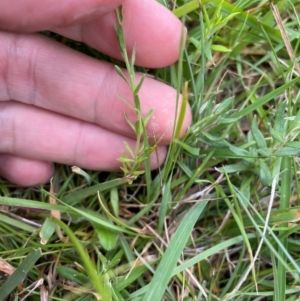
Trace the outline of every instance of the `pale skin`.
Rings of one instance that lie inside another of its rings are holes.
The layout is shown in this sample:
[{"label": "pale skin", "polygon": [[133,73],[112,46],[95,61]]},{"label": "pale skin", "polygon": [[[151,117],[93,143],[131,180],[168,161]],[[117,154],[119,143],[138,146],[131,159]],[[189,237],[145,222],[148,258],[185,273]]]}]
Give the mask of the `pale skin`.
[{"label": "pale skin", "polygon": [[[78,41],[82,41],[94,48],[113,57],[121,59],[114,30],[115,18],[114,9],[123,3],[124,15],[124,30],[129,52],[136,46],[136,64],[150,68],[157,68],[170,65],[178,59],[182,23],[170,12],[154,0],[66,0],[62,1],[44,0],[31,0],[19,1],[13,3],[9,0],[0,0],[0,171],[1,176],[19,185],[28,186],[47,182],[53,174],[53,162],[79,166],[86,169],[113,171],[119,170],[120,164],[116,159],[122,155],[124,141],[128,142],[131,146],[135,145],[134,133],[125,121],[124,112],[128,114],[131,120],[135,119],[134,113],[118,98],[117,93],[121,94],[132,104],[132,97],[126,84],[116,72],[113,65],[86,56],[34,32],[48,29]],[[166,147],[170,142],[175,119],[176,91],[163,83],[148,77],[145,81],[140,92],[142,111],[144,115],[152,108],[154,113],[147,127],[150,137],[161,138],[160,145],[151,157],[152,169],[163,163],[166,152]],[[191,122],[191,113],[189,107],[186,112],[181,134],[182,136]]]}]

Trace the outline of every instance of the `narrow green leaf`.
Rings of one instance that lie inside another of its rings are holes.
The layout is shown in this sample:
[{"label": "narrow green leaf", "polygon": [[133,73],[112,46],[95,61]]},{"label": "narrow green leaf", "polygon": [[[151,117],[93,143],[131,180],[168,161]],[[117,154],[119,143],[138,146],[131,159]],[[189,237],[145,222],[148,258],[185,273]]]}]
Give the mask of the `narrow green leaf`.
[{"label": "narrow green leaf", "polygon": [[190,234],[194,226],[200,215],[206,206],[207,202],[203,201],[197,203],[191,208],[182,221],[176,231],[166,251],[162,257],[162,259],[151,281],[143,298],[143,301],[147,301],[162,300],[163,295],[166,288],[172,276],[173,271],[184,248],[188,240]]},{"label": "narrow green leaf", "polygon": [[134,160],[125,156],[118,158],[117,160],[122,163],[133,163],[134,161]]},{"label": "narrow green leaf", "polygon": [[213,44],[212,46],[211,44],[211,50],[218,52],[224,53],[228,53],[232,51],[232,50],[222,45]]},{"label": "narrow green leaf", "polygon": [[[129,144],[125,141],[123,143],[125,148],[129,153],[131,157],[132,158],[134,158],[134,153]],[[130,163],[132,160],[132,159],[130,159]]]},{"label": "narrow green leaf", "polygon": [[142,126],[142,122],[139,118],[135,123],[135,132],[137,136],[140,136],[142,133],[143,128]]},{"label": "narrow green leaf", "polygon": [[272,151],[268,148],[261,148],[256,150],[261,156],[266,157],[268,158],[272,156]]},{"label": "narrow green leaf", "polygon": [[73,213],[73,211],[71,207],[70,209],[65,206],[57,205],[53,205],[46,203],[42,203],[44,202],[30,200],[6,197],[0,197],[0,204],[3,205],[13,206],[25,208],[30,208],[48,210],[57,210],[62,212]]},{"label": "narrow green leaf", "polygon": [[271,185],[272,181],[272,178],[271,173],[268,166],[267,165],[264,161],[260,159],[259,162],[259,173],[260,179],[263,185],[267,186]]},{"label": "narrow green leaf", "polygon": [[99,192],[102,192],[109,189],[123,185],[127,183],[126,179],[119,178],[113,180],[102,183],[77,191],[72,192],[66,196],[62,198],[62,201],[69,204],[75,204],[88,197],[92,195],[96,195],[98,191]]},{"label": "narrow green leaf", "polygon": [[230,151],[231,151],[235,154],[241,157],[245,158],[250,157],[252,156],[250,152],[244,149],[231,145],[229,147]]},{"label": "narrow green leaf", "polygon": [[[136,54],[136,48],[134,44],[134,48],[133,46],[131,57],[129,66],[127,66],[128,70],[129,73],[132,74],[131,84],[133,84],[135,80],[134,69]],[[126,47],[125,45],[124,50],[124,52],[127,52]],[[125,40],[125,37],[124,38]],[[126,46],[126,43],[125,44]],[[143,83],[143,80],[142,81]]]},{"label": "narrow green leaf", "polygon": [[143,122],[146,127],[153,114],[153,109],[149,110],[149,111],[144,118]]},{"label": "narrow green leaf", "polygon": [[124,112],[124,116],[126,121],[128,125],[132,128],[133,132],[135,132],[135,126],[134,125],[130,120],[126,112]]},{"label": "narrow green leaf", "polygon": [[219,171],[223,173],[228,173],[226,174],[234,173],[242,171],[246,171],[249,170],[249,164],[241,163],[237,163],[239,164],[234,164],[223,166],[222,168],[218,168]]},{"label": "narrow green leaf", "polygon": [[283,133],[281,132],[279,132],[275,130],[272,128],[270,128],[269,131],[273,139],[281,143],[285,142],[284,141],[283,137]]},{"label": "narrow green leaf", "polygon": [[300,125],[300,110],[298,110],[296,116],[295,115],[293,119],[290,123],[289,121],[289,127],[288,125],[289,131],[291,131],[299,127]]},{"label": "narrow green leaf", "polygon": [[274,123],[274,131],[281,133],[282,137],[285,133],[285,122],[286,124],[285,117],[285,113],[286,103],[285,101],[281,103],[276,107],[276,111]]},{"label": "narrow green leaf", "polygon": [[118,190],[116,188],[112,188],[110,191],[110,201],[113,211],[114,214],[117,218],[119,215],[119,197]]},{"label": "narrow green leaf", "polygon": [[[38,228],[32,226],[24,222],[11,217],[4,214],[0,213],[0,221],[7,224],[31,233],[32,233],[38,230]],[[24,200],[23,201],[24,203]]]},{"label": "narrow green leaf", "polygon": [[109,229],[119,232],[123,232],[131,234],[135,233],[134,232],[134,230],[130,231],[125,228],[119,227],[111,223],[110,223],[98,213],[90,210],[84,209],[80,209],[82,210],[75,208],[72,209],[80,215],[84,217],[91,222],[101,225],[108,228]]},{"label": "narrow green leaf", "polygon": [[278,157],[291,156],[299,156],[300,154],[300,149],[291,147],[281,147],[283,148],[279,148],[276,152],[275,150],[274,155]]},{"label": "narrow green leaf", "polygon": [[[207,136],[208,140],[207,142],[222,142],[228,147],[231,145],[226,141],[225,140],[225,136],[227,135],[219,136],[212,135],[208,132],[204,132],[202,133],[206,138]],[[206,143],[206,141],[202,141],[205,143]]]},{"label": "narrow green leaf", "polygon": [[199,156],[200,149],[195,147],[190,146],[183,142],[177,139],[175,139],[176,143],[178,144],[185,150],[190,154],[194,155],[195,156]]},{"label": "narrow green leaf", "polygon": [[[212,255],[217,254],[221,251],[226,249],[234,245],[236,245],[244,242],[244,236],[240,235],[221,242],[213,246],[191,258],[185,261],[174,269],[172,276],[176,276],[178,274],[195,265],[201,261],[211,257]],[[148,290],[149,285],[143,287],[137,291],[132,294],[131,293],[131,297],[139,296],[144,293]],[[248,234],[247,235],[248,240],[252,239],[256,240],[257,238],[256,234],[252,233]]]},{"label": "narrow green leaf", "polygon": [[182,96],[182,101],[181,106],[179,109],[178,107],[179,111],[178,117],[176,121],[177,123],[175,131],[175,138],[179,138],[184,120],[185,118],[185,113],[187,108],[188,98],[188,84],[189,83],[185,82],[183,87]]},{"label": "narrow green leaf", "polygon": [[[292,168],[292,159],[288,157],[284,157],[282,160],[281,170],[282,172],[280,192],[280,202],[279,209],[288,209],[291,205],[291,198],[292,176],[293,173]],[[287,269],[282,263],[278,261],[277,267],[278,275],[274,282],[276,286],[277,286],[275,290],[277,290],[279,295],[279,299],[283,301],[286,297],[287,279]],[[284,235],[279,238],[281,243],[285,250],[288,250],[288,235]],[[285,253],[282,248],[278,247],[278,252],[285,263],[287,261],[287,257]],[[288,224],[284,224],[281,226],[288,226]]]},{"label": "narrow green leaf", "polygon": [[143,75],[140,80],[138,84],[135,88],[133,92],[136,96],[139,92],[143,84],[145,77],[145,75]]},{"label": "narrow green leaf", "polygon": [[99,239],[101,246],[106,250],[110,250],[114,248],[116,246],[117,238],[118,233],[115,231],[106,227],[104,227],[96,223],[93,223],[92,221],[93,226],[95,229]]},{"label": "narrow green leaf", "polygon": [[129,84],[129,83],[121,68],[116,65],[115,64],[115,68],[119,76],[121,76],[124,81],[128,84]]},{"label": "narrow green leaf", "polygon": [[159,234],[162,232],[164,223],[165,221],[167,210],[172,200],[171,186],[172,178],[171,176],[168,180],[168,182],[164,185],[163,190],[163,195],[161,203],[159,209],[159,218],[158,223],[157,230]]},{"label": "narrow green leaf", "polygon": [[[172,276],[174,276],[182,272],[187,269],[196,264],[200,261],[208,258],[215,254],[218,254],[219,252],[228,248],[231,246],[236,245],[242,243],[244,243],[245,238],[242,234],[238,236],[234,237],[221,242],[210,248],[191,258],[185,261],[173,270]],[[252,239],[256,239],[256,235],[252,233],[246,235],[248,240]]]},{"label": "narrow green leaf", "polygon": [[92,180],[88,173],[83,170],[80,168],[76,166],[73,166],[71,169],[73,173],[75,173],[84,177],[88,183],[88,185],[91,185],[92,181]]},{"label": "narrow green leaf", "polygon": [[34,249],[30,251],[30,252],[20,265],[14,272],[11,276],[8,277],[8,278],[0,288],[0,300],[5,300],[5,299],[17,286],[17,285],[23,281],[29,272],[34,266],[37,260],[40,258],[41,254],[41,249]]},{"label": "narrow green leaf", "polygon": [[88,277],[82,273],[81,273],[77,271],[72,268],[65,266],[56,266],[56,270],[60,276],[61,275],[64,278],[68,280],[72,281],[80,285],[84,285],[88,283],[90,281]]},{"label": "narrow green leaf", "polygon": [[221,124],[231,124],[237,121],[240,118],[233,117],[235,116],[229,117],[225,117],[222,116],[218,119],[218,123]]},{"label": "narrow green leaf", "polygon": [[223,100],[221,100],[223,101],[215,105],[215,107],[213,111],[214,114],[220,114],[229,110],[227,109],[230,107],[232,107],[234,99],[234,97],[232,96],[227,98]]},{"label": "narrow green leaf", "polygon": [[300,141],[287,141],[289,142],[285,143],[285,146],[288,147],[295,148],[299,148],[300,150]]},{"label": "narrow green leaf", "polygon": [[39,234],[40,238],[40,243],[43,245],[47,244],[48,241],[51,237],[55,231],[56,226],[51,219],[47,217],[44,222],[42,226]]},{"label": "narrow green leaf", "polygon": [[[286,209],[277,209],[272,211],[270,216],[269,223],[272,225],[286,223],[295,223],[299,221],[300,219],[300,209],[295,209],[290,208]],[[244,225],[245,227],[249,227],[253,226],[253,225],[251,221],[248,217],[244,217]],[[260,219],[255,216],[254,215],[255,224],[256,222],[259,226],[263,226],[264,224]],[[267,218],[265,212],[262,216],[263,219]],[[235,223],[234,223],[230,221],[228,222],[231,223],[235,228]]]},{"label": "narrow green leaf", "polygon": [[251,124],[251,130],[254,140],[256,141],[257,147],[258,148],[262,149],[266,149],[267,147],[267,145],[264,137],[260,130],[258,129],[257,122],[257,116],[254,116],[254,117]]}]

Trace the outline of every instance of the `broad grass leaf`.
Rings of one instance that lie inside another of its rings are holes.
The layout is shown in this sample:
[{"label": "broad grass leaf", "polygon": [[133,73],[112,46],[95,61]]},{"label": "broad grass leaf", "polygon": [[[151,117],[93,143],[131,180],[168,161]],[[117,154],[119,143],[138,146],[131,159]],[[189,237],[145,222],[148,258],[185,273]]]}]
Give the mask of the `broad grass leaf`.
[{"label": "broad grass leaf", "polygon": [[206,206],[207,202],[203,201],[197,203],[190,209],[181,222],[170,242],[166,251],[163,255],[160,263],[152,279],[142,300],[147,301],[162,300],[163,295],[168,284],[172,276],[174,268],[176,267],[176,264],[187,242],[191,232],[193,229],[196,222]]}]

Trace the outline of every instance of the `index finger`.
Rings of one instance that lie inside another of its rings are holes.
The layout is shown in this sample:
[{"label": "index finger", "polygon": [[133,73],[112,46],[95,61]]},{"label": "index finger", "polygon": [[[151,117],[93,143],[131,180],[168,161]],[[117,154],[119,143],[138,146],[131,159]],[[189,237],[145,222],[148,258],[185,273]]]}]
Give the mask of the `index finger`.
[{"label": "index finger", "polygon": [[68,26],[75,23],[82,22],[95,18],[112,11],[122,4],[125,0],[66,0],[62,1],[46,0],[30,0],[20,1],[0,0],[0,28],[11,31],[26,32],[30,32],[39,31],[59,26]]}]

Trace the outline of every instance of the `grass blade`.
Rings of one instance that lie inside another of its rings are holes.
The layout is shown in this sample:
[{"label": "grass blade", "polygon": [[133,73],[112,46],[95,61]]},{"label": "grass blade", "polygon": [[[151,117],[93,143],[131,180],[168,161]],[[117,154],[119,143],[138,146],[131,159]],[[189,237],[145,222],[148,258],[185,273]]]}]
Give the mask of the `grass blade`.
[{"label": "grass blade", "polygon": [[99,192],[100,192],[114,188],[125,184],[128,183],[128,180],[119,178],[113,180],[102,183],[77,191],[75,191],[62,198],[62,201],[70,205],[77,203],[86,198],[92,195],[96,195],[98,191]]},{"label": "grass blade", "polygon": [[24,280],[26,276],[33,267],[41,255],[41,249],[33,249],[27,256],[20,265],[15,271],[6,281],[0,288],[0,300],[4,300],[15,288],[18,284]]},{"label": "grass blade", "polygon": [[166,289],[168,283],[172,277],[173,271],[192,230],[194,226],[200,215],[206,206],[207,202],[199,202],[191,208],[182,221],[180,225],[176,231],[157,269],[151,282],[148,287],[147,291],[144,296],[143,301],[163,300],[161,299]]}]

